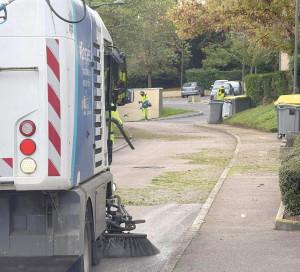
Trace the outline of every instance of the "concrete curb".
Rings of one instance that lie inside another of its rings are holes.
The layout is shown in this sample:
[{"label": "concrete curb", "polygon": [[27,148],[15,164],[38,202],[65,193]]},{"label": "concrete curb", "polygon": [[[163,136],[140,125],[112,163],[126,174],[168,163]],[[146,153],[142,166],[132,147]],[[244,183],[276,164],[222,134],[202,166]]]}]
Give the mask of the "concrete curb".
[{"label": "concrete curb", "polygon": [[282,202],[281,202],[275,221],[275,230],[295,231],[300,231],[300,221],[296,221],[292,220],[283,219],[284,212],[285,208]]},{"label": "concrete curb", "polygon": [[213,128],[203,125],[197,124],[193,124],[198,127],[208,128],[212,130],[216,130],[222,133],[229,135],[234,138],[237,143],[233,157],[230,163],[224,170],[214,188],[211,192],[205,203],[201,209],[198,215],[190,228],[186,233],[176,251],[173,253],[168,261],[160,271],[161,272],[172,272],[176,265],[179,259],[182,255],[191,242],[193,238],[194,238],[201,227],[201,225],[205,222],[205,218],[207,215],[219,191],[229,172],[232,167],[237,155],[239,152],[241,145],[241,141],[240,137],[230,132],[221,129]]},{"label": "concrete curb", "polygon": [[191,117],[196,116],[200,116],[204,115],[203,111],[199,111],[197,112],[185,113],[171,116],[167,117],[164,117],[155,119],[155,121],[167,120],[178,119]]}]

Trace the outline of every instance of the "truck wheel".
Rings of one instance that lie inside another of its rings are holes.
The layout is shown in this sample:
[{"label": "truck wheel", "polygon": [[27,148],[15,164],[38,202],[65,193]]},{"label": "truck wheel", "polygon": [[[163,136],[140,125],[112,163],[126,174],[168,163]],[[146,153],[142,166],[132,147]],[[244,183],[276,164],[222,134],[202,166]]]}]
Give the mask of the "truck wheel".
[{"label": "truck wheel", "polygon": [[92,246],[92,265],[94,266],[99,264],[102,256],[103,245],[102,236],[101,236],[96,240],[95,240]]},{"label": "truck wheel", "polygon": [[86,222],[85,226],[84,235],[84,252],[76,262],[69,268],[68,272],[90,272],[91,270],[91,237],[89,227],[89,226]]},{"label": "truck wheel", "polygon": [[90,272],[91,268],[91,261],[92,257],[91,250],[91,235],[90,230],[88,224],[85,225],[84,238],[84,252],[82,256],[82,272]]}]

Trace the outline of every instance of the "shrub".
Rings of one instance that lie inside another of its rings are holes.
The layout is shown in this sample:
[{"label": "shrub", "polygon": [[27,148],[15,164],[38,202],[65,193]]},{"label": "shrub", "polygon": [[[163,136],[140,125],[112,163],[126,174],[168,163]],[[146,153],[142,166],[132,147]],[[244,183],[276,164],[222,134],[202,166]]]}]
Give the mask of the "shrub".
[{"label": "shrub", "polygon": [[209,70],[201,69],[188,69],[190,70],[186,70],[186,77],[188,82],[192,82],[194,81],[199,82],[199,83],[202,87],[206,89],[210,89],[215,80],[217,80],[217,74],[218,70],[214,69],[207,69]]},{"label": "shrub", "polygon": [[263,99],[264,97],[261,85],[261,77],[256,75],[249,75],[245,77],[245,83],[247,95],[251,98],[252,106],[262,104]]},{"label": "shrub", "polygon": [[299,153],[300,147],[300,137],[296,137],[298,138],[295,140],[292,152],[284,159],[281,166],[279,170],[279,183],[281,194],[282,201],[285,206],[285,210],[287,214],[292,215],[296,215],[300,214],[300,157]]},{"label": "shrub", "polygon": [[[180,86],[180,76],[175,73],[164,73],[155,75],[157,74],[152,75],[152,87],[156,87],[169,88],[176,87]],[[148,86],[148,80],[147,76],[128,74],[128,88],[147,88]]]},{"label": "shrub", "polygon": [[247,94],[251,99],[253,105],[259,105],[265,103],[269,103],[277,99],[281,95],[290,94],[292,91],[292,87],[290,83],[290,74],[286,72],[278,71],[277,72],[264,74],[252,75],[247,75],[245,78],[245,82]]}]

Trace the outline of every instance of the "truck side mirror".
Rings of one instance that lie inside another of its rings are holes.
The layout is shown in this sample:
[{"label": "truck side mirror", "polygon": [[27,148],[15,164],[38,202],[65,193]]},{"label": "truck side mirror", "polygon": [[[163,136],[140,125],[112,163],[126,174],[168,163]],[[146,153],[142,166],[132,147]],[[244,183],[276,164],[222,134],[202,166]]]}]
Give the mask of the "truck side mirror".
[{"label": "truck side mirror", "polygon": [[131,89],[127,89],[125,93],[125,97],[124,97],[122,102],[125,104],[128,104],[134,102],[134,91]]},{"label": "truck side mirror", "polygon": [[134,100],[134,91],[131,89],[127,89],[121,88],[119,89],[115,89],[112,94],[112,100],[114,104],[117,104],[117,106],[122,106],[126,104],[132,103]]}]

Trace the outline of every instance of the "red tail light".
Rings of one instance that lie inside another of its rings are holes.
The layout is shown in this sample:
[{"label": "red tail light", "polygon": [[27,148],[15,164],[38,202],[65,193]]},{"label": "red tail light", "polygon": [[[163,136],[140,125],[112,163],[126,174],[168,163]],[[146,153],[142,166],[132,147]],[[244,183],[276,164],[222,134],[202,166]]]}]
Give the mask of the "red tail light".
[{"label": "red tail light", "polygon": [[195,90],[198,90],[199,89],[197,85],[195,88]]},{"label": "red tail light", "polygon": [[32,121],[26,120],[21,123],[20,128],[19,128],[22,135],[27,137],[31,136],[35,133],[36,129],[35,125]]},{"label": "red tail light", "polygon": [[26,155],[30,155],[34,153],[36,149],[36,145],[35,142],[29,139],[25,139],[27,140],[23,140],[20,145],[20,149],[22,153]]}]

